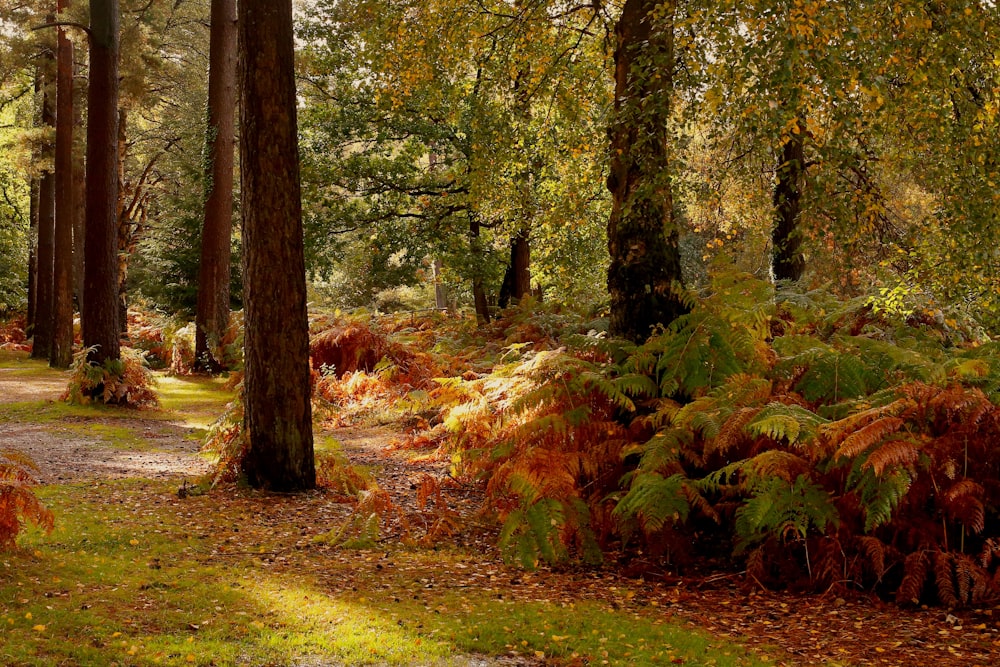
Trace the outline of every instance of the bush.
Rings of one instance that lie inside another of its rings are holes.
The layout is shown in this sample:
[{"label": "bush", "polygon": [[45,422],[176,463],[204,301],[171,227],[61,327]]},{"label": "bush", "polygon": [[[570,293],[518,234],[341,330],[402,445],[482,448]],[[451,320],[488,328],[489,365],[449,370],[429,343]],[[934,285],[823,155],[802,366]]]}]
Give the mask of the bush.
[{"label": "bush", "polygon": [[131,348],[122,347],[120,359],[107,361],[100,365],[90,362],[87,358],[93,348],[86,348],[74,355],[69,386],[61,398],[75,404],[86,404],[96,400],[105,404],[133,407],[154,406],[159,402],[152,388],[155,380],[147,367],[142,353]]}]

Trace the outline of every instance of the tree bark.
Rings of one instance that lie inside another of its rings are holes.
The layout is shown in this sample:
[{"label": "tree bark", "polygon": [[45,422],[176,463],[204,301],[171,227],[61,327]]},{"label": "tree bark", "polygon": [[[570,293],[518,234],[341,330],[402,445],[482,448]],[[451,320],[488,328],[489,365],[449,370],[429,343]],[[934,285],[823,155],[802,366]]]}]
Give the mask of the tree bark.
[{"label": "tree bark", "polygon": [[519,301],[526,296],[531,294],[530,273],[530,249],[529,232],[523,228],[511,241],[510,260],[506,271],[498,298],[498,304],[500,308],[506,308],[512,300]]},{"label": "tree bark", "polygon": [[[473,269],[473,290],[474,304],[477,321],[479,325],[487,325],[491,320],[489,306],[483,283],[482,274],[480,268],[482,262],[475,262]],[[469,215],[470,227],[470,245],[474,260],[479,258],[482,253],[480,238],[480,221],[476,214],[470,211]]]},{"label": "tree bark", "polygon": [[[34,335],[31,357],[38,359],[48,359],[52,348],[53,328],[54,289],[53,278],[54,273],[55,213],[55,179],[52,169],[47,168],[42,171],[39,183],[38,224],[38,248],[36,272],[36,294]],[[53,51],[47,48],[42,65],[42,100],[41,121],[44,126],[55,128],[55,111],[53,102],[52,79],[51,73],[55,62]],[[45,147],[46,159],[51,158],[51,147]]]},{"label": "tree bark", "polygon": [[798,133],[791,134],[782,149],[776,171],[777,178],[773,198],[775,224],[772,230],[772,242],[773,252],[772,269],[776,280],[799,280],[805,269],[805,259],[801,251],[801,232],[799,228],[804,170],[804,154],[803,139],[804,123],[800,123]]},{"label": "tree bark", "polygon": [[118,228],[116,238],[116,262],[118,323],[121,336],[128,337],[128,302],[126,285],[128,274],[128,263],[130,256],[128,250],[129,240],[132,224],[126,204],[126,185],[125,164],[128,146],[127,139],[128,113],[126,109],[119,107],[117,129],[117,170],[118,187],[116,205],[116,219]]},{"label": "tree bark", "polygon": [[118,195],[118,149],[117,145],[119,44],[119,8],[117,0],[90,0],[91,18],[90,59],[90,78],[88,96],[86,204],[84,306],[83,317],[84,346],[95,348],[88,357],[92,362],[99,363],[120,358],[118,302],[117,217]]},{"label": "tree bark", "polygon": [[82,314],[84,310],[84,294],[85,252],[84,243],[86,219],[86,213],[84,204],[86,188],[86,173],[84,156],[86,148],[86,135],[83,112],[86,103],[87,87],[81,74],[82,68],[80,62],[76,62],[74,72],[78,83],[75,87],[74,117],[75,135],[73,177],[74,204],[73,231],[74,286],[78,311]]},{"label": "tree bark", "polygon": [[[53,368],[68,368],[72,360],[73,330],[73,220],[75,212],[73,177],[73,48],[62,27],[57,32],[57,69],[55,171],[55,229],[53,285],[54,289],[52,343],[49,360]],[[68,0],[58,0],[57,11],[63,11],[68,5]]]},{"label": "tree bark", "polygon": [[205,173],[207,184],[199,272],[195,344],[196,364],[206,371],[217,372],[224,368],[217,352],[229,323],[230,303],[230,261],[232,229],[234,151],[234,117],[236,101],[236,65],[237,17],[235,0],[212,0],[209,68],[208,123],[206,141],[207,168]]},{"label": "tree bark", "polygon": [[612,211],[608,226],[608,244],[611,260],[608,276],[608,288],[611,302],[610,329],[612,334],[640,342],[649,336],[653,327],[659,324],[665,325],[687,311],[678,291],[682,280],[679,247],[679,230],[673,216],[670,184],[669,129],[671,116],[674,57],[673,19],[677,0],[626,0],[616,31],[614,116],[609,132],[612,150],[608,187],[612,195]]},{"label": "tree bark", "polygon": [[38,205],[39,195],[39,179],[32,177],[29,183],[29,228],[28,241],[29,245],[28,268],[28,282],[26,332],[27,337],[33,336],[36,313],[37,260]]},{"label": "tree bark", "polygon": [[243,202],[242,227],[245,292],[245,402],[244,433],[250,446],[243,466],[250,486],[280,491],[309,489],[316,485],[310,398],[309,346],[298,149],[291,0],[242,0],[239,4],[239,80],[242,93],[240,147]]}]

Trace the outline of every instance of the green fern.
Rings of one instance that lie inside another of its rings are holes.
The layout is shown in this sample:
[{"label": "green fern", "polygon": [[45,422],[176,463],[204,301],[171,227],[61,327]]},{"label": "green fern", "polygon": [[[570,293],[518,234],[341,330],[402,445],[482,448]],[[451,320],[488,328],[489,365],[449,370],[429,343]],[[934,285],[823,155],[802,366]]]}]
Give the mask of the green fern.
[{"label": "green fern", "polygon": [[738,538],[736,552],[741,553],[748,547],[770,538],[786,541],[791,538],[804,539],[811,528],[822,534],[829,528],[839,526],[839,515],[829,493],[809,479],[806,475],[800,475],[792,482],[776,477],[760,481],[752,487],[752,497],[737,510],[734,528]]},{"label": "green fern", "polygon": [[890,522],[893,513],[909,490],[913,480],[912,473],[903,466],[897,466],[878,475],[871,466],[865,465],[867,456],[856,457],[848,477],[846,487],[859,495],[865,519],[865,532],[869,533],[876,528]]},{"label": "green fern", "polygon": [[817,436],[819,428],[829,421],[798,405],[773,402],[764,407],[746,426],[745,430],[754,436],[765,436],[777,441],[786,440],[789,445],[799,444],[804,445],[813,441]]},{"label": "green fern", "polygon": [[632,477],[628,492],[620,499],[612,514],[622,522],[636,521],[647,535],[658,532],[669,524],[682,523],[687,520],[691,508],[684,487],[689,483],[682,475],[676,474],[666,477],[654,472],[644,472]]}]

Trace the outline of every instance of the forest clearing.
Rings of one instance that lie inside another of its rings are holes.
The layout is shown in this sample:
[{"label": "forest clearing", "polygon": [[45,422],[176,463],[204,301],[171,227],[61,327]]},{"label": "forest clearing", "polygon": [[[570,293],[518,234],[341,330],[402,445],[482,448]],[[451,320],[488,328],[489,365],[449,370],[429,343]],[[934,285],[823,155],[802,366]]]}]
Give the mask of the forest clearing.
[{"label": "forest clearing", "polygon": [[[34,456],[43,485],[36,491],[57,518],[51,535],[29,529],[18,549],[0,558],[0,657],[5,665],[107,664],[130,665],[336,665],[340,664],[459,665],[622,665],[645,664],[732,665],[989,665],[1000,648],[1000,620],[989,607],[950,613],[940,609],[900,609],[865,596],[781,594],[745,586],[739,572],[721,576],[624,576],[619,567],[526,570],[505,564],[495,546],[496,528],[474,520],[475,490],[444,489],[447,506],[463,517],[463,529],[433,544],[402,543],[390,522],[386,534],[370,544],[331,544],[322,538],[350,523],[354,505],[331,488],[304,495],[276,495],[228,486],[209,490],[204,474],[209,462],[197,454],[200,435],[233,396],[220,382],[198,377],[158,378],[159,409],[74,408],[57,402],[67,376],[14,353],[0,357],[0,438]],[[324,429],[323,439],[351,464],[364,467],[401,508],[417,510],[416,480],[447,471],[440,461],[416,462],[404,451],[386,449],[401,434],[383,425]]]}]

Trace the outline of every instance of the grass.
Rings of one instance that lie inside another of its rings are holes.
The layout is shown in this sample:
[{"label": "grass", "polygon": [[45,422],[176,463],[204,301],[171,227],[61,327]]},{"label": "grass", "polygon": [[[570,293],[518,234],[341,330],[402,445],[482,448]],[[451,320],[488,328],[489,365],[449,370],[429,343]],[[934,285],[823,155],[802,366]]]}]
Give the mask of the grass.
[{"label": "grass", "polygon": [[[0,665],[258,665],[327,664],[432,665],[467,664],[466,654],[519,655],[564,664],[631,665],[684,663],[691,665],[751,666],[768,664],[764,659],[671,617],[663,604],[622,588],[610,598],[599,578],[589,583],[595,594],[574,583],[552,588],[553,575],[525,574],[505,568],[475,546],[422,548],[381,541],[367,549],[337,548],[318,538],[350,520],[354,505],[335,502],[344,495],[333,492],[274,496],[232,486],[179,498],[178,483],[133,479],[72,483],[38,488],[39,497],[56,515],[56,528],[49,536],[30,528],[22,534],[19,551],[0,554]],[[86,429],[119,448],[149,448],[141,433],[160,424],[203,429],[220,414],[233,393],[221,390],[221,379],[160,377],[161,408],[139,411],[44,402],[3,405],[3,419],[48,424],[57,429]],[[0,358],[28,376],[48,377],[44,363]],[[343,455],[337,440],[320,434],[316,448],[339,463]]]},{"label": "grass", "polygon": [[[524,576],[514,588],[480,584],[502,568],[461,550],[384,548],[373,551],[346,551],[313,545],[303,532],[317,527],[305,508],[347,514],[346,506],[325,506],[322,497],[285,499],[229,488],[182,500],[175,495],[175,485],[131,480],[45,487],[40,497],[57,514],[57,529],[49,536],[29,530],[22,541],[23,551],[0,556],[0,663],[9,665],[107,664],[130,665],[285,665],[304,658],[352,664],[442,664],[455,653],[517,654],[574,661],[585,656],[597,665],[666,664],[681,658],[688,664],[753,665],[767,664],[739,649],[667,618],[656,606],[631,604],[628,591],[622,591],[620,608],[579,600],[549,599],[543,576]],[[276,503],[289,521],[273,523]]]}]

